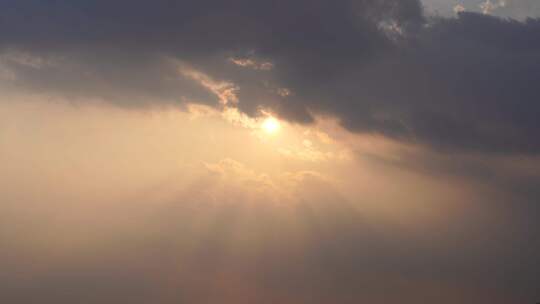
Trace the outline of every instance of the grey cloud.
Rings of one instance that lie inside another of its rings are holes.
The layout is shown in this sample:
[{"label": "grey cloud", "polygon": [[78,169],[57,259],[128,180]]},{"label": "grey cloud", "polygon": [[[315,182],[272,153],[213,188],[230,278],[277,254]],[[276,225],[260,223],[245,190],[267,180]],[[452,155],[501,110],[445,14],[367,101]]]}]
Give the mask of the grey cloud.
[{"label": "grey cloud", "polygon": [[26,53],[11,49],[6,50],[0,57],[0,65],[12,79],[7,79],[5,89],[20,92],[35,92],[60,95],[74,101],[89,99],[98,99],[128,107],[135,107],[168,104],[177,104],[188,101],[211,104],[217,104],[219,98],[195,80],[179,72],[179,67],[162,56],[154,55],[136,51],[127,52],[105,49],[94,48],[90,50],[73,52],[64,52],[60,55],[33,53]]},{"label": "grey cloud", "polygon": [[510,17],[519,19],[523,20],[527,18],[538,18],[540,15],[540,2],[533,0],[506,0],[504,7],[500,7],[495,13],[496,15],[504,17]]},{"label": "grey cloud", "polygon": [[538,21],[532,20],[522,23],[464,12],[458,19],[443,19],[434,21],[430,26],[419,31],[403,45],[386,52],[382,51],[366,63],[344,59],[340,56],[327,60],[336,62],[333,66],[342,65],[337,73],[326,79],[316,79],[307,71],[294,79],[287,79],[305,100],[306,106],[313,110],[335,114],[349,130],[361,132],[374,132],[408,141],[424,143],[439,149],[460,149],[493,152],[537,153],[540,146],[536,139],[537,128],[536,119],[540,111],[537,101],[540,95],[537,86],[531,85],[540,75],[540,59],[536,42],[540,33]]},{"label": "grey cloud", "polygon": [[[539,51],[540,21],[533,19],[521,22],[473,13],[462,13],[456,18],[425,18],[420,2],[413,0],[297,1],[204,1],[117,1],[113,3],[102,1],[4,1],[1,6],[0,46],[40,55],[68,56],[79,68],[15,69],[19,85],[37,90],[92,95],[115,101],[130,95],[127,105],[141,95],[147,104],[193,101],[217,105],[219,98],[192,80],[175,78],[174,70],[156,58],[170,58],[184,62],[213,79],[230,82],[237,87],[238,108],[254,116],[261,107],[270,108],[286,119],[302,123],[311,123],[314,114],[329,114],[337,117],[347,129],[356,132],[378,133],[404,141],[419,143],[442,150],[463,150],[502,153],[537,154],[540,150],[536,118],[540,112],[540,92],[533,82],[540,77],[540,58]],[[229,58],[251,58],[271,63],[272,69],[251,69],[234,64]],[[279,89],[287,89],[292,94],[279,94]]]},{"label": "grey cloud", "polygon": [[484,11],[489,14],[506,18],[511,18],[520,20],[524,20],[528,18],[538,18],[540,15],[540,3],[535,0],[457,0],[453,1],[443,0],[424,0],[423,3],[429,15],[455,16],[456,12],[456,7],[460,7],[466,11],[479,13]]}]

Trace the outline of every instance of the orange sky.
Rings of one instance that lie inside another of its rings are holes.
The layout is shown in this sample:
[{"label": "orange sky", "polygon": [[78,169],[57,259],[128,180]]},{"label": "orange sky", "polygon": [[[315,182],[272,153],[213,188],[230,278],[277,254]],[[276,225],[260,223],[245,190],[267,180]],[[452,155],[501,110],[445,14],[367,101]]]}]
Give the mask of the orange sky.
[{"label": "orange sky", "polygon": [[[3,237],[9,239],[3,255],[22,276],[47,277],[52,269],[91,267],[111,263],[138,276],[156,279],[163,286],[152,291],[159,297],[178,299],[172,290],[181,286],[192,290],[194,299],[201,296],[197,290],[205,286],[214,293],[207,297],[227,297],[236,301],[280,299],[286,302],[308,296],[277,284],[271,298],[264,289],[271,285],[257,281],[264,278],[252,268],[258,260],[268,263],[261,271],[289,272],[312,287],[317,283],[306,277],[312,259],[326,264],[317,254],[330,254],[328,262],[347,264],[348,254],[358,255],[358,262],[374,260],[374,264],[359,272],[372,278],[373,290],[364,295],[376,302],[388,299],[383,286],[412,293],[411,298],[419,299],[427,284],[442,292],[455,293],[451,278],[428,282],[422,277],[405,282],[400,270],[385,269],[386,265],[403,258],[405,267],[413,267],[417,258],[438,260],[446,267],[443,257],[453,251],[466,251],[471,260],[483,259],[486,247],[498,244],[490,235],[503,239],[512,238],[511,232],[499,229],[498,224],[511,222],[503,202],[511,196],[474,177],[434,174],[428,169],[406,164],[417,155],[426,159],[432,156],[420,147],[405,146],[374,136],[349,134],[328,120],[309,127],[280,122],[279,131],[270,134],[260,126],[265,120],[243,122],[213,110],[197,108],[181,111],[171,108],[142,111],[117,108],[102,104],[86,105],[26,99],[0,107],[2,190]],[[461,295],[451,299],[489,299],[489,285],[474,290],[460,289]],[[320,265],[322,276],[329,280],[336,274]],[[204,270],[190,269],[193,258]],[[170,249],[160,248],[162,241],[173,242]],[[336,242],[337,249],[316,249]],[[131,263],[150,263],[135,269]],[[514,170],[521,163],[508,161]],[[419,254],[410,255],[408,246]],[[154,262],[152,254],[162,257]]]}]

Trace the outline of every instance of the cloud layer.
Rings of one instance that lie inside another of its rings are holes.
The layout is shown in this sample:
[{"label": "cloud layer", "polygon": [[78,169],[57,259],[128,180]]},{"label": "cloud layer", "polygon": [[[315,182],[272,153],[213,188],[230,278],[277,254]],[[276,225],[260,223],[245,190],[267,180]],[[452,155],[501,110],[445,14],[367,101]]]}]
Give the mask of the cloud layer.
[{"label": "cloud layer", "polygon": [[0,4],[0,48],[4,51],[0,64],[5,86],[32,91],[66,95],[72,98],[98,98],[128,106],[194,102],[218,105],[228,101],[221,93],[185,71],[193,70],[216,83],[229,86],[228,94],[241,110],[255,116],[260,108],[267,108],[292,121],[306,123],[312,121],[315,114],[336,116],[346,128],[355,132],[371,132],[440,149],[481,151],[485,152],[537,154],[540,150],[536,118],[540,113],[540,90],[533,84],[540,76],[540,21],[532,19],[521,22],[473,13],[460,13],[457,18],[425,18],[420,2],[414,0],[286,1],[282,3],[273,1],[159,1],[5,1]]}]

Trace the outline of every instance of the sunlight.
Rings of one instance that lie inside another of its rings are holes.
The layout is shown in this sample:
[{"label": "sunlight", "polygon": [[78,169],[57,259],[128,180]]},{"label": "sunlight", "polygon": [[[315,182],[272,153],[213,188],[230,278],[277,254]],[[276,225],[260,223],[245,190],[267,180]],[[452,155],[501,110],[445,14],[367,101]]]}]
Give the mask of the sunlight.
[{"label": "sunlight", "polygon": [[270,116],[264,120],[262,124],[262,128],[266,133],[271,134],[278,132],[281,127],[281,125],[279,121],[275,118]]}]

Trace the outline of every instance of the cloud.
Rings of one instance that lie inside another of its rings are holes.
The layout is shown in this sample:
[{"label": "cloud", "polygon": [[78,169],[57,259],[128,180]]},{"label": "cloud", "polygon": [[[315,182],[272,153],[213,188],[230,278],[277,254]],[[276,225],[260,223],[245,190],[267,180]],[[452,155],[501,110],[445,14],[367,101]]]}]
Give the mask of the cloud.
[{"label": "cloud", "polygon": [[497,9],[506,7],[506,3],[507,4],[505,0],[500,0],[497,2],[491,2],[491,0],[485,0],[487,1],[481,3],[479,6],[482,11],[482,13],[486,14],[490,14],[493,11]]},{"label": "cloud", "polygon": [[466,10],[464,6],[460,4],[456,4],[458,5],[455,5],[453,9],[454,13],[460,13],[465,11]]},{"label": "cloud", "polygon": [[243,112],[254,117],[263,109],[269,109],[288,120],[300,123],[311,123],[317,115],[334,115],[350,132],[377,133],[400,141],[417,143],[445,151],[461,150],[494,153],[536,154],[540,152],[540,141],[536,140],[540,92],[532,84],[540,75],[539,49],[540,21],[533,19],[521,22],[473,13],[461,12],[457,18],[425,18],[419,0],[288,1],[281,6],[269,1],[236,0],[225,4],[216,0],[170,2],[161,0],[150,3],[121,1],[30,2],[5,1],[0,6],[0,22],[5,25],[0,31],[0,48],[3,52],[0,76],[15,89],[66,95],[72,98],[98,98],[127,106],[171,105],[196,102],[219,107],[224,104],[234,104]]},{"label": "cloud", "polygon": [[528,18],[536,18],[540,17],[540,3],[535,0],[506,0],[502,1],[496,0],[492,0],[488,1],[484,0],[465,0],[457,1],[435,0],[422,0],[423,4],[428,15],[437,16],[444,15],[442,16],[450,17],[456,13],[456,8],[462,8],[470,12],[474,12],[487,13],[504,18],[510,18],[524,21]]},{"label": "cloud", "polygon": [[248,59],[236,58],[230,58],[229,60],[233,63],[239,66],[246,67],[258,70],[269,70],[273,69],[273,64],[269,62],[258,62],[252,59],[246,58]]}]

